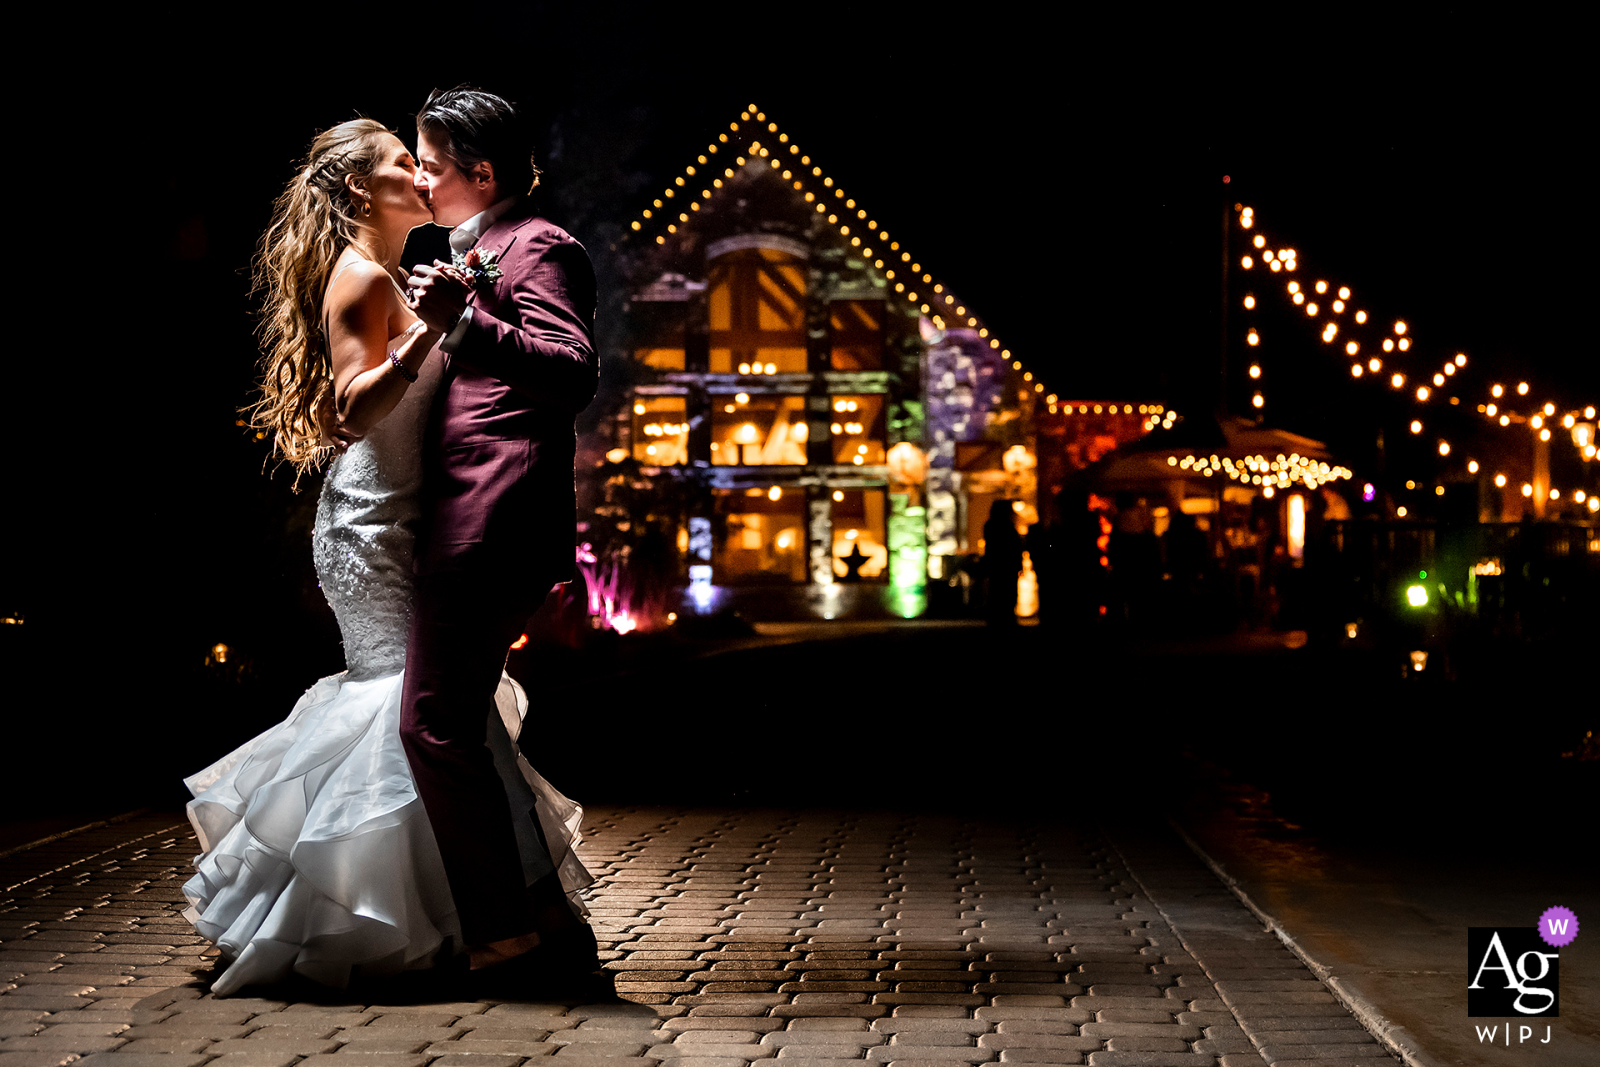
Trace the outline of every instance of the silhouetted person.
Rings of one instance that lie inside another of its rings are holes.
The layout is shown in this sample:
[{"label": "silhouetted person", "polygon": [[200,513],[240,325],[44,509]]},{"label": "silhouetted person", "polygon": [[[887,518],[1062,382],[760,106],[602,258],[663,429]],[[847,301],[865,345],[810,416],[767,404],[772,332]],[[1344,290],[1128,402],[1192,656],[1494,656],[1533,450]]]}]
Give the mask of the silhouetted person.
[{"label": "silhouetted person", "polygon": [[1038,595],[1038,617],[1040,625],[1054,625],[1060,621],[1062,605],[1051,599],[1059,597],[1058,580],[1058,542],[1061,532],[1059,525],[1039,523],[1030,526],[1026,539],[1026,549],[1031,559],[1037,583]]},{"label": "silhouetted person", "polygon": [[1115,518],[1108,551],[1121,620],[1140,626],[1149,621],[1150,606],[1155,586],[1159,578],[1160,548],[1154,533],[1154,518],[1146,498],[1119,493]]},{"label": "silhouetted person", "polygon": [[1014,623],[1017,603],[1017,579],[1022,567],[1023,542],[1015,527],[1012,502],[998,499],[992,503],[989,518],[983,527],[985,572],[987,580],[986,617],[990,625],[1010,625]]}]

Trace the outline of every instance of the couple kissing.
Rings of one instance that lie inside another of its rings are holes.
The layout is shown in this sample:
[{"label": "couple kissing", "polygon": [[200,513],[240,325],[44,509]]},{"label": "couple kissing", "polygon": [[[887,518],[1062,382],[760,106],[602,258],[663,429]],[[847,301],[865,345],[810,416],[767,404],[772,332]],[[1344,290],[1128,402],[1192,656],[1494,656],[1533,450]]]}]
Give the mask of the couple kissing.
[{"label": "couple kissing", "polygon": [[[415,154],[382,123],[360,118],[320,133],[278,202],[255,262],[262,307],[263,381],[251,422],[300,473],[327,464],[314,530],[312,557],[344,642],[347,671],[316,682],[284,721],[187,780],[200,848],[185,915],[221,954],[212,990],[218,995],[298,977],[331,986],[430,968],[478,988],[572,983],[594,975],[599,963],[579,892],[593,880],[574,853],[582,810],[546,782],[524,756],[529,697],[504,671],[508,647],[554,585],[570,579],[575,556],[574,420],[597,390],[594,271],[581,244],[538,214],[532,195],[540,179],[523,119],[507,100],[473,88],[434,91],[417,115]],[[450,227],[451,262],[401,265],[407,232],[430,222]]]}]

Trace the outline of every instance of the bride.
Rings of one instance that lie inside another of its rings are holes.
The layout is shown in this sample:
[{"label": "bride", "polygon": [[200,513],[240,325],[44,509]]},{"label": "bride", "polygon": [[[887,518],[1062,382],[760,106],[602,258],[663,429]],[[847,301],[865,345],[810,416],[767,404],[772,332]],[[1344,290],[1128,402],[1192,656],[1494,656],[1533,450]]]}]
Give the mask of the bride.
[{"label": "bride", "polygon": [[[299,975],[329,986],[426,967],[463,949],[455,908],[428,817],[416,793],[398,731],[424,425],[440,369],[428,355],[440,336],[414,316],[394,279],[407,232],[432,217],[413,185],[415,162],[398,137],[374,120],[356,119],[319,134],[299,171],[279,199],[258,251],[255,283],[265,292],[263,396],[253,408],[253,425],[272,434],[274,452],[304,473],[322,463],[334,438],[349,445],[328,467],[316,517],[313,552],[322,589],[337,616],[348,670],[315,683],[285,720],[187,780],[190,817],[203,851],[185,888],[190,922],[219,948],[226,967],[212,985],[218,995]],[[582,810],[542,780],[515,748],[527,697],[513,680],[502,676],[489,742],[512,805],[528,886],[559,884],[572,909],[584,913],[576,893],[593,880],[573,852]]]}]

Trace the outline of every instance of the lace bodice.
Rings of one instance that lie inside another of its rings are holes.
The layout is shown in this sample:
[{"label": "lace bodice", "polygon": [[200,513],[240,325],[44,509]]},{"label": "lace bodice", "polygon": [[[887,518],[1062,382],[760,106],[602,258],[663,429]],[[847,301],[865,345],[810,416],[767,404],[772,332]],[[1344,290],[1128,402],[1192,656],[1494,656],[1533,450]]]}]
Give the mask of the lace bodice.
[{"label": "lace bodice", "polygon": [[345,649],[346,664],[352,679],[370,678],[396,672],[403,668],[412,593],[412,562],[419,508],[422,436],[432,398],[440,379],[440,361],[429,357],[399,404],[362,439],[333,461],[326,476],[318,505],[312,551],[322,590],[338,620]]}]

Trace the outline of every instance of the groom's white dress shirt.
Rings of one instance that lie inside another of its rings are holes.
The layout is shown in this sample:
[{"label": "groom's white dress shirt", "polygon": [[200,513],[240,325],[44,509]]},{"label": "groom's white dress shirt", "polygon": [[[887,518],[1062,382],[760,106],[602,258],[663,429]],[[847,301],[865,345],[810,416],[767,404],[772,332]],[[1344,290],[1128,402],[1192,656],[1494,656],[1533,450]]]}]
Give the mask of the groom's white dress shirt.
[{"label": "groom's white dress shirt", "polygon": [[[514,195],[497,202],[453,229],[449,237],[449,242],[453,253],[463,255],[477,244],[481,238],[520,198]],[[451,331],[439,344],[445,352],[454,353],[467,329],[471,319],[473,308],[468,305]]]}]

